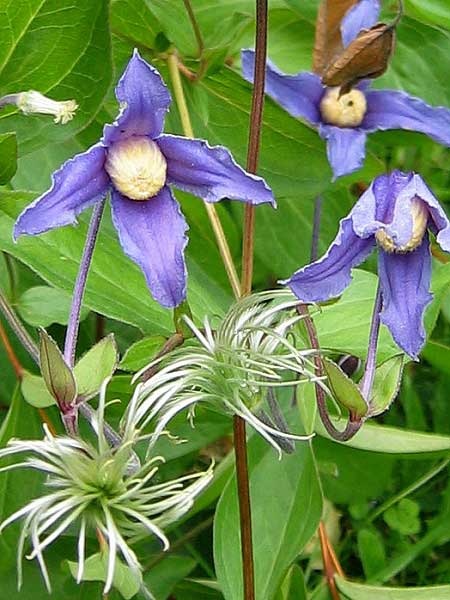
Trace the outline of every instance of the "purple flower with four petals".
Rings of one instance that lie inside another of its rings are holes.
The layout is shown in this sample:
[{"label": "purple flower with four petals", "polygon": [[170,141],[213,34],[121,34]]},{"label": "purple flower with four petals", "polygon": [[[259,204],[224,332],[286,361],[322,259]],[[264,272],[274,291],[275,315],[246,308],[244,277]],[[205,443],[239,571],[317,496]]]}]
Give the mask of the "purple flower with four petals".
[{"label": "purple flower with four petals", "polygon": [[[310,72],[301,72],[296,75],[288,75],[281,72],[271,61],[267,61],[265,92],[294,117],[301,117],[318,129],[320,137],[326,140],[328,160],[332,168],[334,179],[358,170],[364,162],[367,134],[379,130],[401,129],[421,132],[445,146],[450,146],[450,110],[444,107],[432,107],[421,100],[402,91],[386,90],[368,90],[368,79],[362,82],[348,93],[339,97],[339,88],[328,88],[322,85],[320,76]],[[340,25],[344,48],[357,36],[362,29],[368,29],[378,22],[380,10],[379,0],[362,0],[348,11]],[[253,83],[254,50],[242,50],[242,68],[244,78]]]},{"label": "purple flower with four petals", "polygon": [[111,191],[112,217],[124,252],[141,267],[154,298],[164,307],[176,307],[186,296],[186,272],[184,252],[187,241],[186,233],[188,226],[168,183],[211,202],[216,202],[225,197],[253,204],[268,203],[275,205],[273,194],[263,179],[246,172],[236,164],[228,150],[223,147],[211,147],[204,141],[162,133],[165,115],[171,102],[171,97],[158,71],[146,63],[135,51],[116,88],[116,96],[121,105],[121,112],[113,125],[105,125],[102,139],[85,152],[69,160],[54,174],[52,187],[24,210],[15,224],[14,239],[23,234],[36,235],[54,228],[76,223],[77,215],[100,200]]},{"label": "purple flower with four petals", "polygon": [[341,221],[339,232],[326,253],[321,259],[299,270],[289,279],[282,282],[290,287],[296,296],[304,302],[324,301],[340,295],[351,282],[351,269],[363,262],[378,244],[378,271],[382,295],[381,321],[388,327],[396,343],[411,357],[416,358],[426,340],[423,322],[424,309],[430,303],[431,255],[428,228],[436,235],[437,242],[444,251],[450,252],[450,222],[438,201],[418,174],[395,171],[390,174],[377,177],[365,193],[361,196],[348,216]]}]

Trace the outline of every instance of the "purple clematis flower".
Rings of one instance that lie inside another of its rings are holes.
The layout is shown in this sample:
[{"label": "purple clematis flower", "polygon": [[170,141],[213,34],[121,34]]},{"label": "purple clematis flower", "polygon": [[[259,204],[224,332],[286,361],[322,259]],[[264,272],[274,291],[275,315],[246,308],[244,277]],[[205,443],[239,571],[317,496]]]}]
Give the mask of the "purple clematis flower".
[{"label": "purple clematis flower", "polygon": [[418,174],[395,171],[390,174],[377,177],[366,192],[361,196],[348,216],[341,221],[339,232],[326,253],[321,259],[299,270],[289,279],[282,282],[290,287],[296,296],[304,302],[324,301],[340,295],[351,281],[351,269],[364,261],[378,244],[378,272],[382,295],[381,321],[389,328],[396,343],[411,357],[416,358],[425,341],[423,314],[432,297],[430,293],[431,265],[430,245],[427,228],[433,232],[440,247],[450,253],[450,222],[438,201]]},{"label": "purple clematis flower", "polygon": [[[348,93],[339,97],[339,88],[328,88],[322,85],[320,76],[310,72],[301,72],[296,75],[288,75],[281,72],[271,61],[267,61],[266,72],[266,93],[294,117],[301,117],[317,128],[321,138],[327,141],[327,156],[333,172],[333,180],[360,169],[364,161],[367,134],[379,130],[401,129],[421,132],[445,146],[450,146],[450,110],[444,107],[432,107],[419,99],[401,91],[387,90],[369,90],[368,79],[362,82]],[[345,47],[355,38],[362,29],[367,29],[378,22],[380,7],[379,0],[361,0],[346,13],[341,25],[342,40]],[[243,75],[246,80],[253,82],[254,50],[242,50],[242,65]]]},{"label": "purple clematis flower", "polygon": [[145,62],[135,50],[116,88],[116,96],[121,105],[121,112],[113,124],[105,126],[102,139],[85,152],[69,160],[54,174],[52,187],[23,211],[15,224],[14,239],[23,234],[36,235],[54,228],[76,223],[78,214],[94,204],[111,191],[112,217],[124,252],[141,267],[154,298],[164,307],[175,307],[186,297],[186,272],[184,252],[187,241],[186,233],[188,226],[177,202],[169,188],[169,184],[200,197],[209,202],[216,202],[225,197],[253,204],[268,203],[275,205],[273,194],[262,178],[249,174],[236,164],[228,150],[223,147],[210,147],[207,142],[163,133],[164,118],[171,102],[171,97],[158,71]]}]

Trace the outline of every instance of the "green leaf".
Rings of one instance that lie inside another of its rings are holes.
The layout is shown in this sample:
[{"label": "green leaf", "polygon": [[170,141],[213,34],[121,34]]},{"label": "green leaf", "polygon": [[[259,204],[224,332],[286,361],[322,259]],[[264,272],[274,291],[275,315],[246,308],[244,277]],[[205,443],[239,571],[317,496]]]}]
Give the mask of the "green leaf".
[{"label": "green leaf", "polygon": [[335,577],[338,589],[350,600],[447,600],[450,596],[450,585],[421,587],[398,588],[390,587],[378,587],[354,583],[335,575]]},{"label": "green leaf", "polygon": [[[22,507],[34,497],[41,488],[42,480],[41,474],[34,470],[19,469],[0,473],[0,522]],[[29,439],[38,439],[42,437],[42,426],[36,410],[29,406],[23,399],[17,387],[13,396],[9,410],[0,430],[0,447],[5,447],[11,438]],[[20,524],[13,524],[4,531],[0,537],[0,573],[9,569],[16,563],[16,551],[18,535]],[[16,461],[13,459],[3,459],[0,466],[3,467]]]},{"label": "green leaf", "polygon": [[195,567],[197,563],[189,556],[169,555],[152,567],[150,570],[144,574],[144,582],[146,586],[153,595],[156,600],[166,600],[171,594],[176,584],[188,576]]},{"label": "green leaf", "polygon": [[383,518],[389,527],[403,535],[413,535],[419,533],[421,528],[421,523],[419,517],[420,508],[416,502],[408,498],[402,498],[396,505],[391,507],[383,513]]},{"label": "green leaf", "polygon": [[32,406],[40,408],[44,408],[55,404],[55,399],[49,391],[43,378],[35,375],[24,370],[21,386],[21,391],[25,400]]},{"label": "green leaf", "polygon": [[109,380],[113,375],[118,363],[118,353],[113,333],[100,341],[87,352],[82,357],[75,366],[73,372],[76,381],[78,394],[84,398],[88,399],[97,394],[105,380]]},{"label": "green leaf", "polygon": [[138,341],[128,348],[119,365],[120,369],[131,372],[135,372],[146,366],[155,356],[167,339],[162,336],[151,336]]},{"label": "green leaf", "polygon": [[279,590],[273,600],[308,600],[308,598],[304,576],[302,570],[298,565],[294,564],[289,570]]},{"label": "green leaf", "polygon": [[[346,446],[363,450],[391,454],[429,454],[433,458],[433,453],[446,451],[450,450],[450,436],[414,431],[366,422],[361,429],[355,436],[345,443]],[[319,435],[331,439],[318,418],[316,421],[316,430]],[[339,428],[339,422],[335,423]]]},{"label": "green leaf", "polygon": [[[322,512],[321,492],[309,443],[298,443],[296,452],[279,460],[276,453],[258,436],[254,436],[248,444],[249,453],[251,497],[259,500],[253,503],[252,517],[255,560],[256,598],[271,598],[278,588],[288,568],[316,529]],[[242,570],[239,537],[239,516],[235,476],[233,477],[223,492],[217,507],[214,526],[214,556],[217,578],[223,594],[227,600],[242,600],[243,595],[241,574]]]},{"label": "green leaf", "polygon": [[67,364],[55,341],[42,329],[40,331],[40,344],[39,353],[41,372],[48,390],[58,403],[62,405],[70,405],[77,395],[77,388],[75,379],[71,369]]},{"label": "green leaf", "polygon": [[450,347],[442,343],[431,340],[429,340],[422,351],[422,356],[436,369],[442,372],[450,375]]},{"label": "green leaf", "polygon": [[387,410],[397,395],[400,387],[403,371],[404,355],[402,354],[388,359],[376,368],[370,401],[370,416],[375,416],[380,414]]},{"label": "green leaf", "polygon": [[[36,286],[27,289],[19,298],[17,302],[17,309],[23,319],[31,325],[41,327],[47,327],[54,323],[67,325],[72,301],[71,295],[61,289],[53,288],[46,286]],[[80,321],[88,315],[88,309],[84,306],[81,311]]]},{"label": "green leaf", "polygon": [[110,85],[112,76],[110,37],[108,25],[108,0],[86,0],[58,0],[57,4],[52,0],[25,0],[12,4],[2,0],[0,4],[2,16],[1,24],[0,73],[0,95],[35,89],[57,100],[75,99],[80,107],[71,123],[56,126],[50,116],[25,116],[10,108],[3,109],[0,118],[0,132],[17,131],[20,154],[27,153],[51,140],[56,141],[72,137],[90,122],[102,103]]},{"label": "green leaf", "polygon": [[384,568],[386,563],[386,556],[384,544],[381,535],[374,529],[364,528],[359,531],[357,537],[358,547],[358,551],[363,567],[366,578],[369,578],[376,573]]},{"label": "green leaf", "polygon": [[0,185],[4,185],[10,181],[14,175],[17,169],[17,144],[16,135],[13,131],[8,133],[0,134]]},{"label": "green leaf", "polygon": [[[89,275],[84,301],[86,306],[99,313],[136,326],[149,333],[167,335],[173,332],[171,313],[152,299],[141,270],[125,256],[118,242],[116,231],[105,214],[100,234],[100,242],[96,247]],[[79,226],[61,228],[36,237],[22,236],[16,245],[12,240],[12,230],[14,222],[20,212],[35,197],[30,193],[1,191],[0,196],[0,248],[16,257],[34,270],[48,283],[71,293],[77,274],[87,231],[88,215],[81,215]],[[196,319],[201,319],[206,314],[215,313],[221,316],[228,307],[231,300],[231,294],[223,290],[205,271],[200,263],[191,259],[188,263],[189,276],[188,289],[188,299]]]},{"label": "green leaf", "polygon": [[[114,572],[113,585],[116,590],[122,595],[125,600],[129,600],[136,595],[140,588],[141,582],[135,573],[116,556],[116,563]],[[108,562],[108,554],[106,552],[94,554],[87,559],[84,564],[83,581],[105,581],[107,576]],[[74,578],[77,576],[78,562],[68,561],[68,565],[71,573]]]},{"label": "green leaf", "polygon": [[448,5],[447,0],[406,0],[405,6],[408,13],[422,21],[426,21],[433,25],[437,25],[438,27],[450,29],[450,16],[448,10]]},{"label": "green leaf", "polygon": [[154,48],[156,35],[160,31],[160,27],[154,16],[146,5],[142,0],[112,0],[111,5],[111,29],[118,35],[126,38],[133,43],[146,48]]},{"label": "green leaf", "polygon": [[328,383],[333,394],[334,399],[342,406],[358,417],[362,417],[367,413],[368,407],[358,387],[340,368],[336,363],[324,357],[323,362],[325,371],[328,379]]}]

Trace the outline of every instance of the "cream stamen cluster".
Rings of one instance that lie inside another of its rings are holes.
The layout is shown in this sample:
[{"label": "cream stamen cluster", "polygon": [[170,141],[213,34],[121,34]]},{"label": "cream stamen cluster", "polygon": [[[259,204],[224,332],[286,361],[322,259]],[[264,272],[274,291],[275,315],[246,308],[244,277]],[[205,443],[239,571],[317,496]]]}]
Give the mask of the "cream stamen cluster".
[{"label": "cream stamen cluster", "polygon": [[362,122],[366,113],[367,108],[367,104],[365,96],[360,90],[354,89],[345,94],[340,95],[340,88],[337,87],[327,90],[320,104],[320,110],[324,121],[332,125],[343,127],[354,127],[359,126]]},{"label": "cream stamen cluster", "polygon": [[386,252],[393,253],[406,253],[415,250],[421,243],[427,228],[429,214],[426,205],[421,199],[416,197],[411,202],[410,210],[413,222],[411,238],[406,244],[398,245],[392,237],[388,234],[384,228],[380,228],[375,234],[376,241]]}]

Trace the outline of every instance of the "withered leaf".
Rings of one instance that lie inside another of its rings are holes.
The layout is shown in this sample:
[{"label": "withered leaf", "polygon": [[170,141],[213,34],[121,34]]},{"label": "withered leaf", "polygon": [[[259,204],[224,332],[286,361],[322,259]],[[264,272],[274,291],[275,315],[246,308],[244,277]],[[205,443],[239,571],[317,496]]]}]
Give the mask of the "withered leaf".
[{"label": "withered leaf", "polygon": [[359,0],[323,0],[320,4],[316,22],[315,41],[313,53],[313,71],[321,76],[329,64],[333,62],[338,55],[343,51],[343,45],[341,35],[341,22],[348,10],[356,4]]},{"label": "withered leaf", "polygon": [[341,86],[341,95],[347,92],[359,81],[366,78],[374,79],[383,74],[386,70],[395,45],[395,24],[379,23],[367,30],[362,30],[359,34],[326,69],[322,76],[322,84],[329,86]]}]

